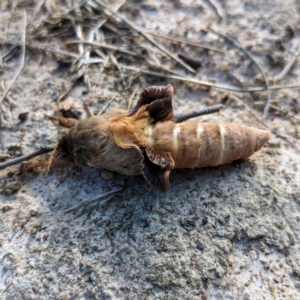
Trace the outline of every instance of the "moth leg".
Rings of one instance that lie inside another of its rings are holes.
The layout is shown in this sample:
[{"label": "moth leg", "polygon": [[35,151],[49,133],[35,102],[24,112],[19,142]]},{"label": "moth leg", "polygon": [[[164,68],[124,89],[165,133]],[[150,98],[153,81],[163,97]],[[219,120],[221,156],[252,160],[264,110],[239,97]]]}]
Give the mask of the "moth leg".
[{"label": "moth leg", "polygon": [[[75,165],[75,163],[69,159],[65,158],[53,158],[51,162],[50,170],[55,170],[67,168]],[[43,161],[41,162],[32,164],[26,167],[25,168],[22,172],[27,172],[25,171],[33,170],[37,168],[48,169],[49,161]]]},{"label": "moth leg", "polygon": [[175,123],[179,123],[187,120],[191,118],[197,117],[203,115],[214,113],[220,111],[223,107],[223,105],[219,104],[217,105],[216,105],[209,107],[198,109],[188,112],[180,114],[175,114],[173,118],[172,119]]},{"label": "moth leg", "polygon": [[106,180],[110,180],[114,178],[115,176],[115,172],[105,169],[102,169],[101,172],[101,177]]},{"label": "moth leg", "polygon": [[84,107],[87,112],[89,116],[89,117],[93,117],[94,115],[94,114],[87,104],[85,100],[83,103]]},{"label": "moth leg", "polygon": [[59,124],[65,127],[70,128],[76,126],[76,125],[78,121],[76,119],[72,118],[65,118],[61,116],[52,116],[45,114],[44,113],[44,117],[49,119],[57,121]]}]

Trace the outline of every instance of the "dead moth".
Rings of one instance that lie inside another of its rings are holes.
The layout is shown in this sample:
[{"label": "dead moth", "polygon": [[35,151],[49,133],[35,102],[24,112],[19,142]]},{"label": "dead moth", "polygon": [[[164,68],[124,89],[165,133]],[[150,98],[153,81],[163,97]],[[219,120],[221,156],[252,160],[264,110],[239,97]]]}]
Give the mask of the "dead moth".
[{"label": "dead moth", "polygon": [[67,154],[68,159],[57,158],[53,160],[54,167],[65,166],[74,163],[83,167],[92,167],[105,169],[128,175],[135,175],[142,174],[150,186],[162,192],[167,192],[169,185],[169,173],[174,168],[196,168],[221,165],[238,159],[247,158],[260,149],[270,139],[270,132],[250,127],[233,124],[201,123],[190,121],[179,123],[172,122],[173,112],[172,102],[173,88],[170,84],[166,86],[154,86],[148,87],[143,90],[135,107],[130,112],[118,109],[110,111],[100,116],[94,116],[71,124],[72,128],[60,140],[58,146]]}]

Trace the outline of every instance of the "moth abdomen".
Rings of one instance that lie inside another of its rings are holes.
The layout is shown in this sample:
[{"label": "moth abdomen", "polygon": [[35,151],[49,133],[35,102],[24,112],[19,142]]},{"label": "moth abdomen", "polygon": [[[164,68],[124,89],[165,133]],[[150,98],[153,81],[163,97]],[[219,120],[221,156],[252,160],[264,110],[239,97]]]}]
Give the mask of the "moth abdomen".
[{"label": "moth abdomen", "polygon": [[177,124],[170,122],[165,122],[156,126],[153,147],[160,151],[170,152],[175,162],[175,168],[198,168],[208,166],[217,166],[235,160],[248,157],[261,148],[270,138],[270,132],[265,130],[260,130],[255,128],[233,124],[203,123],[199,123],[190,121]]}]

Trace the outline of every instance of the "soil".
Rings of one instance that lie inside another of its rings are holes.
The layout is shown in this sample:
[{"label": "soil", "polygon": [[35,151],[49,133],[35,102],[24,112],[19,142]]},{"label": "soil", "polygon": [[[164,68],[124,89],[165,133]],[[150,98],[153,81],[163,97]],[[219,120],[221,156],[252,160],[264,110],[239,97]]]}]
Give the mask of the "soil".
[{"label": "soil", "polygon": [[[128,73],[115,67],[102,69],[99,63],[86,65],[92,89],[89,93],[86,83],[79,78],[62,101],[67,106],[69,102],[81,108],[85,99],[94,112],[99,113],[109,104],[108,110],[114,107],[127,108],[129,98],[136,87],[137,91],[132,101],[133,105],[145,86],[173,84],[174,88],[173,104],[178,113],[218,103],[224,104],[224,109],[219,113],[200,117],[198,121],[232,122],[266,129],[265,125],[273,132],[269,143],[249,159],[221,166],[194,170],[176,170],[171,172],[169,193],[164,194],[154,191],[141,176],[101,175],[102,170],[74,167],[61,171],[39,171],[20,173],[20,164],[0,171],[0,299],[263,299],[300,299],[300,115],[299,89],[270,90],[272,105],[267,118],[262,122],[262,114],[267,98],[267,92],[238,93],[140,73]],[[270,84],[298,84],[300,76],[300,66],[296,61],[294,66],[282,80],[277,80],[280,73],[298,51],[300,36],[300,1],[217,1],[164,1],[126,1],[118,12],[145,30],[163,35],[184,38],[218,50],[209,50],[156,37],[155,41],[176,55],[180,54],[195,58],[201,62],[196,73],[192,74],[144,40],[141,35],[131,33],[124,38],[133,42],[132,51],[141,45],[164,67],[186,77],[237,87],[264,86],[264,79],[259,70],[247,56],[220,37],[208,30],[209,26],[240,43],[262,67]],[[65,92],[76,76],[68,57],[28,47],[25,57],[25,65],[9,92],[16,105],[11,105],[12,128],[0,128],[0,157],[2,161],[33,152],[43,146],[57,143],[57,124],[44,118],[44,114],[53,115],[57,106],[55,94]],[[27,43],[77,53],[78,45],[66,45],[76,37],[63,22],[52,32],[45,30],[53,25],[57,13],[62,18],[74,8],[76,19],[87,30],[89,21],[80,17],[77,1],[18,1],[10,6],[11,1],[0,1],[0,39],[20,40],[24,27],[24,9],[27,16]],[[0,78],[7,88],[20,67],[22,50],[17,46],[8,59],[12,46],[1,42]],[[111,198],[103,199],[69,212],[64,211],[91,197],[102,194],[116,188],[123,189]],[[44,39],[32,39],[34,33],[41,35],[44,29]],[[130,65],[132,59],[122,60],[122,64]],[[114,52],[115,58],[121,60],[119,52]],[[7,122],[10,116],[6,113],[2,115]],[[94,24],[101,19],[95,14]],[[60,135],[68,130],[60,127]],[[102,53],[107,56],[109,51],[104,49]]]}]

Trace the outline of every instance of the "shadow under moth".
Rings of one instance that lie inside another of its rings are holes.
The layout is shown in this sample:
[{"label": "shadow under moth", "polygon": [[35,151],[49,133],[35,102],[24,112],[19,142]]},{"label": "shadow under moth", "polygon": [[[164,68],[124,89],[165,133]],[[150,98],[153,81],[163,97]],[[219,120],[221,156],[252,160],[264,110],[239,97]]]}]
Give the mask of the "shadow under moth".
[{"label": "shadow under moth", "polygon": [[79,121],[67,119],[69,122],[63,122],[63,118],[50,117],[71,128],[68,133],[59,140],[58,147],[66,154],[66,158],[52,158],[52,168],[61,168],[76,164],[83,167],[92,167],[105,169],[127,175],[135,175],[142,174],[150,186],[161,192],[167,192],[169,185],[169,173],[174,168],[197,168],[221,165],[238,159],[247,158],[260,149],[270,139],[270,132],[266,130],[260,130],[255,128],[233,124],[201,123],[194,121],[186,121],[179,123],[173,122],[173,111],[172,102],[173,88],[170,84],[166,86],[153,86],[145,88],[140,95],[136,105],[131,111],[115,109],[99,116],[93,116]]}]

